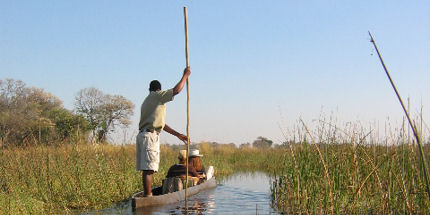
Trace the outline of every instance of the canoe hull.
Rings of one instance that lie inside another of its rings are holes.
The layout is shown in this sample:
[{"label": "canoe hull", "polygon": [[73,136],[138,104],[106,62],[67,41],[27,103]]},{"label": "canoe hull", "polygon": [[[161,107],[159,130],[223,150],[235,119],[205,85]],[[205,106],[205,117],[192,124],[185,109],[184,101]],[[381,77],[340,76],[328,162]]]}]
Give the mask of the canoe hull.
[{"label": "canoe hull", "polygon": [[[180,191],[179,191],[162,195],[147,197],[139,197],[141,196],[143,191],[135,194],[132,197],[132,205],[133,209],[138,209],[138,208],[154,206],[161,205],[170,204],[181,201],[185,200],[185,189]],[[214,177],[209,180],[204,182],[204,183],[194,186],[188,188],[187,191],[187,196],[192,196],[198,193],[203,190],[211,189],[216,187],[216,181]]]}]

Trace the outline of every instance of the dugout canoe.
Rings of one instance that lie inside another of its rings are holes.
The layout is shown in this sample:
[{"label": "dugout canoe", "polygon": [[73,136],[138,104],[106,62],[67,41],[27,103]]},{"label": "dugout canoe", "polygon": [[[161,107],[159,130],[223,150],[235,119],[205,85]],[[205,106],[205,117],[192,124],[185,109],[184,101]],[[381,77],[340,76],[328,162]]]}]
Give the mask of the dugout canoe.
[{"label": "dugout canoe", "polygon": [[[149,197],[143,197],[143,191],[136,193],[132,196],[132,204],[133,210],[140,208],[154,206],[169,204],[185,200],[185,189],[175,192],[169,193],[162,195],[158,195],[161,194],[161,187],[157,187],[152,190],[153,196]],[[192,196],[204,190],[210,189],[216,187],[216,181],[214,177],[198,185],[192,186],[187,189],[187,197]]]}]

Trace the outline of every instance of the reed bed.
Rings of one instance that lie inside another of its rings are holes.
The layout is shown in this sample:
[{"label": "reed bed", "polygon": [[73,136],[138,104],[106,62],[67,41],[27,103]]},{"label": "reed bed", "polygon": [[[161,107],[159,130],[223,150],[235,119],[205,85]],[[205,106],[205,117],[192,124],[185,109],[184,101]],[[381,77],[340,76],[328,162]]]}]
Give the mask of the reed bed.
[{"label": "reed bed", "polygon": [[[393,135],[389,138],[379,139],[373,136],[374,132],[365,132],[354,127],[342,131],[337,128],[322,123],[311,131],[297,129],[283,145],[266,149],[238,148],[230,145],[203,143],[191,147],[199,149],[204,156],[203,161],[205,166],[214,165],[217,178],[222,178],[237,172],[262,171],[272,176],[271,192],[274,207],[282,213],[291,214],[301,213],[310,214],[330,213],[343,214],[429,213],[430,203],[425,188],[424,174],[417,146],[407,138],[405,130],[395,130],[399,137]],[[109,207],[113,203],[128,200],[132,194],[142,189],[141,175],[135,168],[135,144],[121,146],[84,144],[72,142],[55,146],[36,145],[31,147],[0,149],[0,214],[70,214]],[[161,145],[161,160],[159,172],[154,175],[154,186],[160,185],[170,166],[177,162],[178,149],[184,147]],[[425,155],[430,159],[430,148],[428,144],[424,146]]]},{"label": "reed bed", "polygon": [[[77,144],[67,144],[58,146],[35,146],[23,148],[0,149],[0,214],[71,214],[84,211],[109,207],[113,203],[129,199],[132,194],[142,189],[141,175],[135,168],[135,144],[122,146]],[[261,171],[274,167],[276,156],[280,162],[284,152],[271,149],[266,150],[238,149],[234,147],[202,143],[199,148],[204,155],[203,161],[205,166],[214,165],[216,175],[221,178],[238,171]],[[159,172],[154,175],[154,186],[160,185],[167,172],[168,168],[177,161],[177,150],[162,144],[161,151],[161,160]]]},{"label": "reed bed", "polygon": [[129,147],[94,146],[84,145],[67,145],[59,147],[45,146],[40,146],[25,148],[18,148],[2,150],[0,159],[1,183],[0,213],[7,214],[47,214],[72,213],[74,209],[86,208],[100,208],[114,201],[120,201],[126,198],[132,192],[138,190],[138,178],[133,169],[134,162],[131,156],[133,150]]},{"label": "reed bed", "polygon": [[[349,125],[346,130],[340,130],[334,126],[320,121],[313,131],[309,131],[304,123],[300,131],[292,135],[296,141],[290,141],[284,145],[289,149],[283,161],[283,168],[277,172],[271,188],[273,203],[278,210],[287,214],[295,214],[299,213],[312,214],[318,213],[329,214],[397,214],[401,213],[412,214],[429,214],[430,203],[426,189],[424,170],[418,147],[413,141],[408,138],[404,128],[396,132],[386,129],[390,135],[383,139],[376,138],[372,129],[368,132],[356,125]],[[428,144],[424,146],[424,153],[428,161],[430,157],[430,148]]]}]

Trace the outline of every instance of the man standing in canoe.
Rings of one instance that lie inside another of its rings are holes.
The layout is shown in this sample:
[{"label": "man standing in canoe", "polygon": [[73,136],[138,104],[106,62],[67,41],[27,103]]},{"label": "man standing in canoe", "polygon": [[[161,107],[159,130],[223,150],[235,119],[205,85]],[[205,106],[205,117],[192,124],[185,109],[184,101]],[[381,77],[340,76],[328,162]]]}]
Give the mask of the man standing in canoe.
[{"label": "man standing in canoe", "polygon": [[144,196],[152,196],[152,174],[158,171],[160,158],[160,151],[159,136],[161,131],[163,130],[177,137],[185,143],[187,140],[187,136],[177,132],[166,124],[165,123],[165,115],[166,103],[173,100],[174,96],[181,92],[191,72],[188,66],[184,71],[181,80],[176,84],[174,88],[164,91],[162,91],[160,82],[156,80],[151,81],[149,91],[149,95],[146,97],[141,106],[141,115],[139,125],[139,133],[136,139],[136,169],[142,171],[142,178],[144,189]]}]

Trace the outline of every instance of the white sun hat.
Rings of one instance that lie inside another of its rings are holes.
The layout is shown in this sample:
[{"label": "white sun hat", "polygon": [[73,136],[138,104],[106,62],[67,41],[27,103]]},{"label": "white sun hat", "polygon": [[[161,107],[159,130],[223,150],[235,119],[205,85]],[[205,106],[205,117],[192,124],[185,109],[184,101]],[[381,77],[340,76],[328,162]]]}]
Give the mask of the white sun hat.
[{"label": "white sun hat", "polygon": [[199,154],[199,150],[193,149],[195,150],[191,150],[189,154],[189,157],[201,157],[204,156]]}]

